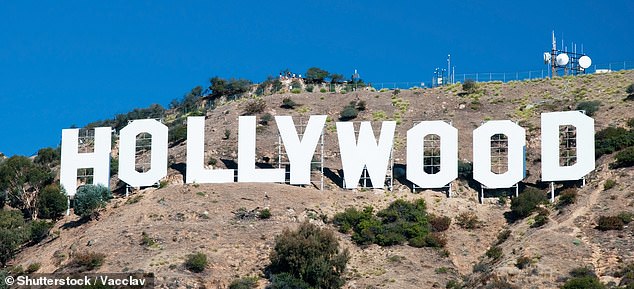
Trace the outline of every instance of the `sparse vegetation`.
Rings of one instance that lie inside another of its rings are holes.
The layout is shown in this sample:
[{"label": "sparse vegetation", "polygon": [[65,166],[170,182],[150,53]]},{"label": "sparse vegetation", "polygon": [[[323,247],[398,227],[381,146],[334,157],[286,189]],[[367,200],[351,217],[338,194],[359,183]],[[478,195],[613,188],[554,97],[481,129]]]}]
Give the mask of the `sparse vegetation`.
[{"label": "sparse vegetation", "polygon": [[199,252],[196,253],[188,255],[185,264],[185,268],[190,271],[195,273],[199,273],[204,271],[208,264],[208,262],[206,254]]},{"label": "sparse vegetation", "polygon": [[502,258],[504,254],[503,253],[502,248],[498,246],[493,246],[489,248],[485,254],[487,257],[495,261],[496,261]]},{"label": "sparse vegetation", "polygon": [[477,90],[477,83],[472,79],[467,79],[462,85],[462,90],[466,93],[468,94],[472,94],[476,92]]},{"label": "sparse vegetation", "polygon": [[583,101],[585,102],[581,102],[577,105],[576,110],[581,110],[585,111],[586,115],[591,116],[593,116],[598,110],[601,103],[600,101]]},{"label": "sparse vegetation", "polygon": [[293,109],[298,106],[298,104],[294,102],[291,98],[288,97],[283,99],[282,104],[280,107],[286,109]]},{"label": "sparse vegetation", "polygon": [[88,271],[96,269],[102,266],[104,262],[106,255],[101,253],[89,252],[77,252],[73,257],[73,258],[68,266],[78,268],[82,271]]},{"label": "sparse vegetation", "polygon": [[616,185],[616,181],[612,179],[608,179],[604,182],[604,186],[603,187],[605,191],[609,190],[615,186]]},{"label": "sparse vegetation", "polygon": [[451,223],[451,218],[444,216],[439,216],[431,215],[429,220],[431,227],[432,231],[437,232],[441,232],[445,231],[450,228],[449,227]]},{"label": "sparse vegetation", "polygon": [[231,282],[230,286],[229,284],[229,289],[247,289],[256,288],[257,286],[257,277],[242,277]]},{"label": "sparse vegetation", "polygon": [[622,219],[617,216],[600,216],[597,221],[597,229],[602,231],[615,230],[622,230],[625,224]]},{"label": "sparse vegetation", "polygon": [[340,251],[337,239],[332,231],[304,222],[294,231],[286,229],[275,238],[275,246],[270,256],[271,264],[266,268],[272,283],[273,288],[317,288],[332,289],[341,288],[345,282],[343,276],[349,257],[348,250]]},{"label": "sparse vegetation", "polygon": [[273,120],[273,116],[269,113],[264,113],[260,118],[260,119],[259,123],[263,125],[269,125],[269,122]]},{"label": "sparse vegetation", "polygon": [[615,157],[615,162],[611,164],[610,168],[619,168],[630,167],[634,166],[634,146],[631,146],[617,153]]},{"label": "sparse vegetation", "polygon": [[567,206],[574,203],[576,201],[577,195],[577,189],[575,188],[567,188],[561,192],[559,196],[559,200],[557,206],[560,208]]},{"label": "sparse vegetation", "polygon": [[517,197],[518,198],[513,198],[511,202],[511,211],[516,218],[524,218],[530,215],[537,207],[539,205],[547,202],[547,198],[545,193],[537,189],[532,188],[528,188]]},{"label": "sparse vegetation", "polygon": [[353,119],[357,117],[359,112],[357,108],[356,109],[355,104],[356,103],[352,102],[351,103],[344,107],[340,113],[340,115],[339,119],[343,121],[347,121]]},{"label": "sparse vegetation", "polygon": [[497,236],[496,246],[497,245],[499,245],[503,243],[510,237],[511,233],[511,231],[507,229],[500,231]]},{"label": "sparse vegetation", "polygon": [[464,212],[459,214],[456,218],[456,224],[465,229],[475,229],[480,227],[481,223],[477,216],[474,212]]},{"label": "sparse vegetation", "polygon": [[271,213],[269,209],[267,207],[259,212],[258,217],[260,219],[269,219],[271,217]]},{"label": "sparse vegetation", "polygon": [[110,190],[106,187],[102,185],[90,185],[85,185],[79,188],[74,198],[74,213],[79,216],[83,218],[91,218],[98,210],[106,205],[108,201],[112,198],[112,194]]},{"label": "sparse vegetation", "polygon": [[522,256],[517,258],[515,266],[520,269],[524,269],[528,267],[531,263],[532,262],[531,258],[524,256]]},{"label": "sparse vegetation", "polygon": [[263,112],[266,108],[266,102],[262,99],[254,99],[249,101],[248,101],[243,110],[243,115],[255,115]]}]

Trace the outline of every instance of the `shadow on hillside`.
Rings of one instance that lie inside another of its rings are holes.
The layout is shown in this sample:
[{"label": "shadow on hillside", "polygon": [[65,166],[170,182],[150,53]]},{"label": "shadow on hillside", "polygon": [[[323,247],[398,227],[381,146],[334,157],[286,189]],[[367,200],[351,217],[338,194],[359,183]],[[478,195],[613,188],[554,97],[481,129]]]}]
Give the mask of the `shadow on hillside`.
[{"label": "shadow on hillside", "polygon": [[324,171],[324,176],[331,180],[334,183],[341,188],[343,188],[343,178],[340,176],[343,176],[343,171],[341,170],[337,170],[337,173],[336,173],[329,168],[324,167],[323,169]]},{"label": "shadow on hillside", "polygon": [[186,164],[184,163],[175,163],[171,165],[170,164],[170,169],[171,168],[177,171],[183,176],[183,180],[186,180]]},{"label": "shadow on hillside", "polygon": [[78,227],[86,223],[91,219],[89,218],[81,218],[78,220],[70,221],[66,223],[61,226],[62,229],[69,229]]}]

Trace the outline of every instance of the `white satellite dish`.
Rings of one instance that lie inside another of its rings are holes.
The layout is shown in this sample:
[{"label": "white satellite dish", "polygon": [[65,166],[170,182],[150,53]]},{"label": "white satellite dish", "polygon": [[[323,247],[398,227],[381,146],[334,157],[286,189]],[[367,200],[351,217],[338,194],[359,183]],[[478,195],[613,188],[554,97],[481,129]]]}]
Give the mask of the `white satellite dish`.
[{"label": "white satellite dish", "polygon": [[547,52],[544,52],[543,59],[544,59],[544,63],[549,63],[551,59],[551,54]]},{"label": "white satellite dish", "polygon": [[583,55],[585,56],[581,56],[578,60],[579,66],[585,69],[589,68],[591,66],[592,62],[590,57]]},{"label": "white satellite dish", "polygon": [[562,53],[556,56],[556,64],[560,66],[564,66],[568,64],[569,60],[569,56],[565,53]]}]

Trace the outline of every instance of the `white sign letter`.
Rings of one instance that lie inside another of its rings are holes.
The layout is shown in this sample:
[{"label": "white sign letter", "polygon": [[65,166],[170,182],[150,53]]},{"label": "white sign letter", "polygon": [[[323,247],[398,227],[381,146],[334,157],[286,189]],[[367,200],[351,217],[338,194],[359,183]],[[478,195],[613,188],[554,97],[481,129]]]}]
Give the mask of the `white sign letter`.
[{"label": "white sign letter", "polygon": [[240,116],[239,119],[238,146],[238,182],[279,182],[281,183],[285,181],[285,173],[284,169],[255,169],[254,160],[255,162],[256,138],[256,116]]},{"label": "white sign letter", "polygon": [[[458,158],[458,132],[456,128],[443,121],[423,121],[407,131],[407,169],[406,173],[407,179],[411,181],[418,186],[424,188],[438,188],[443,187],[458,177],[458,172],[457,164]],[[438,173],[434,174],[429,174],[424,171],[424,137],[431,134],[437,134],[440,138],[440,169]]]},{"label": "white sign letter", "polygon": [[355,137],[353,122],[336,122],[337,133],[340,149],[342,165],[344,172],[345,187],[355,189],[359,181],[364,167],[366,167],[372,183],[373,188],[383,188],[389,159],[393,143],[393,139],[396,123],[395,121],[383,121],[378,146],[370,122],[361,122],[357,141]]},{"label": "white sign letter", "polygon": [[[132,187],[151,186],[167,175],[167,166],[168,128],[163,124],[153,119],[134,120],[120,131],[119,166],[119,178]],[[136,153],[136,136],[142,133],[147,133],[151,135],[151,152],[150,159],[151,167],[149,171],[142,173],[136,171],[135,168],[136,161],[135,157]]]},{"label": "white sign letter", "polygon": [[[525,140],[525,130],[518,125],[508,120],[498,120],[496,121],[488,121],[473,131],[473,160],[474,164],[473,171],[474,179],[488,188],[509,188],[524,178],[524,164],[525,158],[524,154]],[[500,174],[493,173],[491,170],[491,137],[496,134],[503,134],[507,136],[508,142],[508,155],[507,172]]]},{"label": "white sign letter", "polygon": [[316,148],[318,142],[323,130],[327,116],[325,115],[315,115],[311,116],[306,126],[301,141],[299,138],[293,120],[291,116],[277,116],[275,117],[279,132],[290,163],[291,172],[290,173],[290,184],[310,184],[310,173],[312,157]]},{"label": "white sign letter", "polygon": [[[541,113],[541,135],[542,141],[541,145],[542,181],[552,181],[579,180],[595,168],[594,120],[579,111],[569,111],[565,112]],[[576,164],[569,166],[559,166],[559,160],[560,147],[559,138],[559,127],[565,125],[570,125],[576,127]]]},{"label": "white sign letter", "polygon": [[62,135],[60,181],[68,196],[74,196],[77,188],[77,169],[84,168],[93,168],[93,184],[100,184],[109,187],[110,160],[111,144],[111,135],[112,131],[110,127],[95,128],[94,153],[78,153],[78,139],[79,129],[62,129]]},{"label": "white sign letter", "polygon": [[204,140],[205,133],[204,129],[205,125],[205,116],[201,116],[197,117],[187,117],[187,154],[186,177],[186,183],[226,183],[233,182],[234,178],[234,169],[215,169],[208,170],[204,168]]}]

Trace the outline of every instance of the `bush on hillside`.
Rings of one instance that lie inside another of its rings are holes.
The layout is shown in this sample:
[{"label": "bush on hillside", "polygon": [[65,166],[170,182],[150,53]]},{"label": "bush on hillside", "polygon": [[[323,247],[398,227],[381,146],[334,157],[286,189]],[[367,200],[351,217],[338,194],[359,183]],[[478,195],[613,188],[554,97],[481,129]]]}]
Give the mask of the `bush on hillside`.
[{"label": "bush on hillside", "polygon": [[70,267],[80,268],[82,272],[86,270],[89,271],[98,268],[102,266],[105,260],[106,255],[102,253],[88,252],[77,252],[69,264]]},{"label": "bush on hillside", "polygon": [[547,202],[547,198],[544,192],[534,188],[529,187],[516,198],[513,198],[511,202],[511,211],[516,218],[524,218],[531,214],[536,209],[538,205]]},{"label": "bush on hillside", "polygon": [[628,85],[626,89],[627,98],[625,99],[629,100],[633,100],[634,98],[634,83],[631,83],[633,84]]},{"label": "bush on hillside", "polygon": [[257,286],[257,277],[244,277],[237,279],[233,280],[229,286],[229,289],[247,289],[256,288]]},{"label": "bush on hillside", "polygon": [[34,243],[38,243],[43,240],[48,236],[50,230],[54,225],[54,223],[50,223],[46,221],[40,220],[35,220],[30,223],[30,240]]},{"label": "bush on hillside", "polygon": [[66,210],[68,205],[67,198],[66,194],[60,189],[59,185],[55,184],[52,184],[45,187],[38,195],[38,216],[42,218],[56,220],[63,216]]},{"label": "bush on hillside", "polygon": [[112,197],[112,192],[106,187],[102,185],[90,185],[85,185],[79,188],[74,198],[74,213],[79,216],[83,218],[89,218],[93,216],[100,208],[104,207],[107,203]]},{"label": "bush on hillside", "polygon": [[597,221],[597,229],[602,231],[613,230],[622,230],[625,224],[625,222],[618,216],[600,216]]},{"label": "bush on hillside", "polygon": [[617,153],[615,157],[615,162],[611,164],[610,168],[619,168],[630,167],[634,166],[634,146],[631,146]]},{"label": "bush on hillside", "polygon": [[478,218],[476,214],[473,212],[463,212],[456,217],[456,224],[465,229],[475,229],[480,227],[481,223]]},{"label": "bush on hillside", "polygon": [[359,112],[359,111],[355,106],[356,105],[352,104],[352,103],[344,107],[340,113],[340,115],[339,119],[343,121],[346,121],[351,120],[357,117]]},{"label": "bush on hillside", "polygon": [[574,203],[576,201],[577,193],[577,189],[575,188],[567,188],[561,192],[559,196],[559,200],[557,205],[560,209],[561,208]]},{"label": "bush on hillside", "polygon": [[608,127],[597,132],[595,136],[595,157],[598,158],[603,155],[612,153],[623,149],[629,147],[634,146],[634,131],[629,131],[624,128],[620,127]]},{"label": "bush on hillside", "polygon": [[294,108],[299,105],[290,98],[291,97],[287,97],[283,99],[282,104],[280,107],[286,109],[294,109]]},{"label": "bush on hillside", "polygon": [[259,123],[263,125],[269,125],[269,122],[273,120],[275,118],[269,113],[264,113],[260,118],[260,119]]},{"label": "bush on hillside", "polygon": [[0,210],[0,264],[4,267],[6,266],[7,262],[13,258],[22,244],[28,241],[30,233],[29,227],[26,224],[22,215],[19,211],[11,210]]},{"label": "bush on hillside", "polygon": [[475,93],[477,90],[477,84],[474,80],[470,79],[467,79],[462,85],[462,90],[468,94],[470,94]]},{"label": "bush on hillside", "polygon": [[451,218],[444,216],[439,216],[431,215],[429,219],[429,222],[431,226],[432,231],[435,232],[441,232],[445,231],[450,228],[449,227],[451,223]]},{"label": "bush on hillside", "polygon": [[581,102],[577,105],[576,110],[581,110],[585,111],[586,115],[591,116],[593,116],[598,109],[601,103],[600,101],[583,101],[585,102]]},{"label": "bush on hillside", "polygon": [[244,115],[254,115],[260,113],[262,113],[266,108],[266,102],[262,99],[256,99],[249,101],[245,106],[243,112]]},{"label": "bush on hillside", "polygon": [[[275,246],[270,255],[271,264],[267,268],[269,275],[278,288],[289,288],[279,286],[281,282],[301,285],[296,288],[304,288],[304,283],[314,288],[321,288],[328,289],[341,288],[345,282],[343,275],[349,258],[348,250],[341,252],[337,238],[332,231],[320,228],[312,224],[305,222],[300,225],[298,229],[293,231],[286,229],[275,238]],[[287,275],[281,275],[281,280],[275,280],[283,273]]]},{"label": "bush on hillside", "polygon": [[199,273],[204,271],[208,264],[207,257],[204,253],[199,252],[190,255],[189,254],[185,263],[185,267],[190,271],[195,273]]}]

